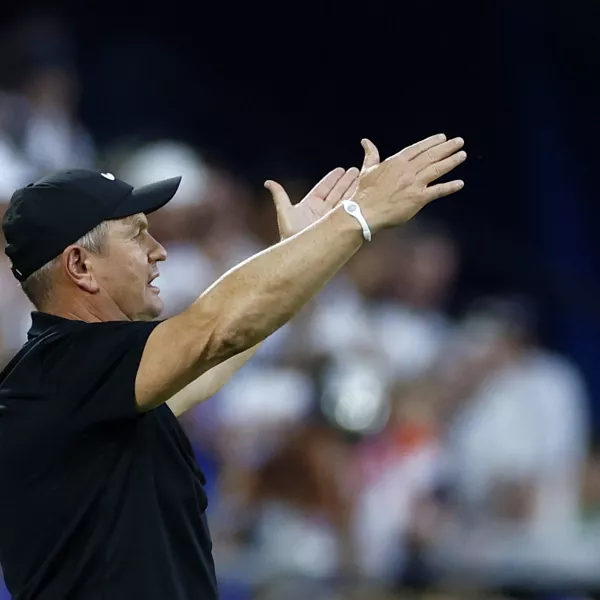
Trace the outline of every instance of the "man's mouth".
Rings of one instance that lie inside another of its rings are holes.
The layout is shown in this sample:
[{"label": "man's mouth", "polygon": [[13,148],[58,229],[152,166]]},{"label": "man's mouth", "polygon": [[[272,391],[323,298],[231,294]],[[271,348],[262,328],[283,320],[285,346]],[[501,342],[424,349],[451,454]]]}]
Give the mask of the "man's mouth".
[{"label": "man's mouth", "polygon": [[156,280],[159,276],[159,274],[154,274],[148,281],[148,285],[151,289],[157,291],[155,292],[159,292],[160,290],[157,286],[153,285],[154,280]]}]

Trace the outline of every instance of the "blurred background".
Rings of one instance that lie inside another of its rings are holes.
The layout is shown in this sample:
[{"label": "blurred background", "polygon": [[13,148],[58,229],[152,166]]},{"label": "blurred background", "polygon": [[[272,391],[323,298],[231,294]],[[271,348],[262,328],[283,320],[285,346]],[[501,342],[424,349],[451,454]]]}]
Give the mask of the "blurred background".
[{"label": "blurred background", "polygon": [[[597,165],[600,158],[599,4],[596,0],[561,2],[534,0],[354,4],[311,0],[285,4],[169,2],[168,7],[107,2],[12,3],[0,9],[0,213],[14,189],[60,167],[99,167],[137,185],[173,175],[184,175],[180,194],[152,223],[153,233],[170,251],[160,279],[168,316],[182,310],[230,266],[277,241],[275,213],[262,181],[279,180],[297,201],[330,169],[361,164],[360,137],[369,136],[386,156],[434,132],[464,136],[469,159],[458,175],[468,183],[460,194],[431,205],[407,227],[380,235],[360,252],[317,299],[266,343],[254,359],[212,400],[185,416],[184,423],[208,480],[215,558],[224,600],[277,599],[285,600],[517,598],[588,598],[600,591],[600,250],[595,229],[598,217]],[[30,308],[1,255],[0,260],[0,364],[17,352],[28,328]]]}]

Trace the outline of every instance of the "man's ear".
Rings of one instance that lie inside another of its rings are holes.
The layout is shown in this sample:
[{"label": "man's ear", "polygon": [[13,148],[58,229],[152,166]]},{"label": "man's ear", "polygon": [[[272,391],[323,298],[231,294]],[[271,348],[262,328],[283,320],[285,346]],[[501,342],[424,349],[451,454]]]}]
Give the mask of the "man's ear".
[{"label": "man's ear", "polygon": [[91,255],[89,251],[75,244],[66,248],[61,255],[61,263],[63,270],[71,281],[81,289],[89,293],[95,294],[100,290],[100,286],[94,275],[91,260]]}]

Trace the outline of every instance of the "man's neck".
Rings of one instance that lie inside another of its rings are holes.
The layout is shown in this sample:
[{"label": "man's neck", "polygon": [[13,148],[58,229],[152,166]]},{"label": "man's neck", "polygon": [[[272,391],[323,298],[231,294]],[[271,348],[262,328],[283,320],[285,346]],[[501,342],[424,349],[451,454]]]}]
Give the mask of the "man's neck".
[{"label": "man's neck", "polygon": [[109,306],[92,306],[86,303],[75,301],[66,305],[58,303],[49,305],[40,310],[63,318],[74,320],[78,320],[91,323],[96,322],[119,321],[126,321],[130,320],[122,313],[114,303]]}]

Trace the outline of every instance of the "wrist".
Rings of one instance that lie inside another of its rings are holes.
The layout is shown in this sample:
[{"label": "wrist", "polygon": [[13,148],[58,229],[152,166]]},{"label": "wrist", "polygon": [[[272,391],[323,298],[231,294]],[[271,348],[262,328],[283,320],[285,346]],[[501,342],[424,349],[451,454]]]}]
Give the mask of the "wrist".
[{"label": "wrist", "polygon": [[373,236],[380,231],[386,228],[386,224],[381,222],[381,216],[377,210],[372,207],[373,203],[368,197],[369,194],[364,192],[361,195],[360,191],[351,199],[360,206],[364,218],[367,222]]},{"label": "wrist", "polygon": [[336,234],[351,237],[357,240],[361,246],[365,241],[360,223],[346,211],[343,205],[340,203],[329,213],[328,217],[335,225]]},{"label": "wrist", "polygon": [[372,232],[370,227],[362,212],[360,205],[354,200],[347,199],[341,201],[341,204],[347,214],[348,214],[357,221],[361,228],[362,235],[365,241],[372,241]]}]

